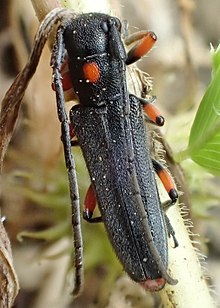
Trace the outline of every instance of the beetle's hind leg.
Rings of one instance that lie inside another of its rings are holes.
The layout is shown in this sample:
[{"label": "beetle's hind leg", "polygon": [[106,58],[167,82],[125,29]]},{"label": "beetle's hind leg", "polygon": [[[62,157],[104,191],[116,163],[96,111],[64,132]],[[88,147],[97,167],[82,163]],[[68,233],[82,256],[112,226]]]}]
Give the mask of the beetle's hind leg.
[{"label": "beetle's hind leg", "polygon": [[155,171],[158,175],[161,181],[169,196],[171,200],[171,204],[175,204],[178,198],[178,193],[175,187],[174,181],[173,180],[171,176],[168,172],[164,166],[157,161],[153,159],[152,160],[153,166]]},{"label": "beetle's hind leg", "polygon": [[[175,185],[173,179],[164,166],[157,161],[153,159],[152,160],[153,166],[155,171],[158,175],[160,179],[170,198],[171,199],[167,201],[162,204],[162,206],[164,211],[171,206],[176,203],[176,202],[178,198],[178,193],[175,187]],[[172,236],[174,244],[174,248],[178,247],[178,242],[175,236],[175,232],[165,212],[165,220],[169,237],[171,237]]]},{"label": "beetle's hind leg", "polygon": [[[96,206],[97,201],[96,198],[94,190],[92,186],[92,184],[91,183],[86,193],[85,199],[84,202],[83,219],[90,223],[96,223],[103,222],[102,217],[100,216],[96,217],[92,217]],[[75,132],[71,123],[69,124],[70,130],[71,142],[71,146],[79,146],[79,143],[77,139],[73,139],[76,137]]]},{"label": "beetle's hind leg", "polygon": [[[103,222],[102,217],[100,216],[96,217],[92,217],[96,206],[97,201],[96,198],[94,190],[92,186],[92,184],[91,183],[86,193],[84,204],[83,217],[87,222],[92,223],[96,223]],[[71,146],[80,146],[78,140],[76,139],[76,135],[73,127],[71,123],[69,123],[70,134],[71,142]]]},{"label": "beetle's hind leg", "polygon": [[94,190],[92,186],[92,184],[91,183],[87,191],[85,199],[84,204],[83,218],[88,222],[90,223],[94,223],[103,222],[102,217],[100,216],[92,218],[96,205],[96,198]]},{"label": "beetle's hind leg", "polygon": [[[173,238],[174,246],[174,248],[178,247],[179,245],[177,240],[175,234],[174,228],[173,228],[167,215],[166,214],[165,212],[165,219],[168,235],[168,236]],[[167,207],[167,205],[165,202],[165,207]],[[164,204],[161,205],[164,207]]]}]

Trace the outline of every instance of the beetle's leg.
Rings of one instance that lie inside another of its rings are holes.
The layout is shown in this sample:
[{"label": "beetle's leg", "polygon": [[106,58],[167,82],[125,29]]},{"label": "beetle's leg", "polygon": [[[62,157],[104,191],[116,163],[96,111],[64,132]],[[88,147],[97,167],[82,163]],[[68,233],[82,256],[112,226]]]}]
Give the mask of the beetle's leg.
[{"label": "beetle's leg", "polygon": [[[101,216],[93,218],[92,216],[96,206],[96,197],[93,189],[92,184],[90,184],[85,197],[84,206],[83,217],[86,221],[90,223],[94,223],[103,222]],[[71,142],[71,146],[79,146],[78,140],[72,140],[76,135],[75,136],[75,132],[71,123],[69,124],[70,130]]]},{"label": "beetle's leg", "polygon": [[172,236],[174,244],[174,248],[178,247],[179,245],[175,235],[175,232],[166,213],[165,214],[165,220],[167,228],[168,236],[170,237]]},{"label": "beetle's leg", "polygon": [[153,46],[157,39],[156,35],[153,32],[149,31],[140,31],[138,32],[133,34],[127,37],[124,41],[126,45],[130,45],[134,42],[138,41],[129,51],[127,55],[126,63],[127,65],[131,64],[135,62],[141,58],[146,54],[149,52],[149,51]]},{"label": "beetle's leg", "polygon": [[[96,197],[91,183],[86,193],[84,204],[83,218],[88,222],[90,223],[94,223],[103,222],[101,216],[92,218],[96,205]],[[71,140],[71,146],[79,146],[78,140]],[[72,136],[71,132],[74,132],[73,128],[71,131],[72,126],[70,123],[70,135],[72,138],[75,137],[75,132]]]},{"label": "beetle's leg", "polygon": [[72,147],[77,146],[79,146],[79,143],[77,139],[75,140],[71,140],[71,145]]},{"label": "beetle's leg", "polygon": [[152,96],[151,98],[147,99],[139,98],[140,101],[143,107],[144,111],[147,115],[150,120],[155,124],[159,126],[163,126],[165,121],[164,117],[161,114],[159,109],[155,106],[156,96]]},{"label": "beetle's leg", "polygon": [[175,204],[178,198],[178,194],[176,189],[175,186],[174,182],[172,178],[166,169],[160,163],[153,159],[152,160],[152,161],[154,169],[158,175],[166,190],[172,202],[171,203],[171,204]]},{"label": "beetle's leg", "polygon": [[76,134],[73,126],[72,123],[69,123],[70,136],[71,144],[72,148],[74,146],[79,146],[79,143],[76,137]]},{"label": "beetle's leg", "polygon": [[101,216],[93,218],[92,218],[94,210],[96,206],[96,197],[91,183],[87,191],[84,203],[84,206],[83,217],[87,222],[92,223],[102,222],[102,218]]},{"label": "beetle's leg", "polygon": [[[158,126],[163,126],[165,121],[164,117],[161,114],[159,110],[155,105],[156,100],[156,96],[152,96],[148,98],[135,97],[139,100],[143,107],[144,111],[147,116],[146,119],[147,121],[157,125]],[[132,96],[136,96],[134,95],[132,94]]]},{"label": "beetle's leg", "polygon": [[[167,201],[162,204],[163,210],[165,210],[175,203],[178,197],[178,195],[174,182],[172,178],[168,172],[164,167],[163,165],[162,165],[157,161],[153,159],[152,160],[154,169],[158,175],[165,188],[168,193],[171,200]],[[169,237],[171,237],[172,236],[174,244],[174,248],[178,247],[179,245],[175,235],[175,232],[171,224],[169,219],[165,212],[165,220]]]},{"label": "beetle's leg", "polygon": [[68,173],[70,192],[72,215],[72,222],[74,241],[75,257],[75,283],[73,293],[74,295],[78,295],[80,291],[82,286],[83,272],[83,247],[81,230],[80,213],[79,193],[78,189],[76,173],[75,165],[71,150],[71,141],[70,130],[67,115],[65,109],[65,102],[62,84],[62,80],[61,69],[63,58],[64,50],[63,33],[66,27],[60,27],[57,33],[56,39],[52,53],[51,64],[53,68],[54,80],[54,85],[56,93],[57,108],[58,114],[59,119],[61,123],[61,137],[63,144],[65,160]]}]

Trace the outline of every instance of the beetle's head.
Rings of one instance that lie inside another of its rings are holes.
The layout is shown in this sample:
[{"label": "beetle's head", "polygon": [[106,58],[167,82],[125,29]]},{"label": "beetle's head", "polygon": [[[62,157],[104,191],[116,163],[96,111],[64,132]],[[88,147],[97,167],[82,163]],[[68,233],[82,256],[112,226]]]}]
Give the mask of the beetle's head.
[{"label": "beetle's head", "polygon": [[66,48],[71,57],[81,57],[79,58],[107,53],[114,57],[125,58],[125,53],[124,48],[120,37],[121,35],[121,23],[119,19],[115,17],[100,13],[91,13],[79,15],[70,22],[66,27],[64,34],[64,40]]}]

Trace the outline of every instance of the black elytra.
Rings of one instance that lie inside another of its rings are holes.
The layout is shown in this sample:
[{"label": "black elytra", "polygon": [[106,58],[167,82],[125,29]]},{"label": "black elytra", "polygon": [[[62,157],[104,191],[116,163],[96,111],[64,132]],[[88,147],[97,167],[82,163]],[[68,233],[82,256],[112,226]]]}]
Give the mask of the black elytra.
[{"label": "black elytra", "polygon": [[[161,289],[165,283],[174,284],[177,282],[167,274],[168,262],[167,234],[165,220],[156,184],[154,170],[150,155],[146,131],[144,124],[141,100],[128,92],[126,81],[126,53],[121,38],[121,26],[119,20],[108,15],[97,13],[91,13],[81,15],[68,21],[61,29],[54,46],[61,46],[60,50],[54,52],[53,57],[57,60],[57,54],[67,52],[70,74],[74,90],[79,99],[79,105],[74,106],[70,111],[70,120],[75,132],[87,166],[98,203],[102,219],[112,245],[125,270],[133,280],[142,283],[146,281],[158,281],[158,285],[153,289]],[[85,66],[91,67],[91,74],[96,76],[95,80],[85,77]],[[61,62],[56,65],[61,68]]]},{"label": "black elytra", "polygon": [[[148,135],[144,124],[143,107],[144,100],[128,93],[126,75],[126,63],[131,63],[143,55],[141,48],[133,48],[129,55],[129,62],[121,37],[121,23],[119,19],[108,15],[99,13],[77,14],[72,10],[56,8],[45,17],[40,26],[36,36],[29,60],[26,65],[7,92],[3,100],[0,119],[1,147],[5,153],[12,134],[13,126],[10,132],[7,131],[8,117],[16,119],[23,96],[30,80],[35,72],[44,46],[50,33],[59,22],[51,58],[51,65],[53,69],[53,81],[56,94],[57,111],[59,120],[61,124],[61,137],[69,181],[72,216],[75,275],[75,283],[73,294],[78,295],[82,287],[83,275],[83,248],[81,226],[79,196],[76,172],[72,151],[70,125],[74,131],[84,156],[101,214],[101,219],[93,219],[103,222],[114,250],[125,270],[132,279],[151,291],[160,290],[166,283],[173,284],[178,282],[168,274],[168,252],[167,235],[173,236],[174,232],[170,227],[167,231],[166,217],[161,204],[155,179],[155,171],[150,155]],[[63,85],[62,66],[64,61],[68,61],[69,70],[72,86],[79,100],[79,104],[71,108],[69,118],[66,113]],[[141,32],[136,36],[132,36],[131,42],[144,39],[148,32]],[[173,203],[177,197],[176,191],[171,184],[170,195]],[[88,213],[87,220],[92,220],[92,213]],[[157,125],[164,124],[160,120]]]}]

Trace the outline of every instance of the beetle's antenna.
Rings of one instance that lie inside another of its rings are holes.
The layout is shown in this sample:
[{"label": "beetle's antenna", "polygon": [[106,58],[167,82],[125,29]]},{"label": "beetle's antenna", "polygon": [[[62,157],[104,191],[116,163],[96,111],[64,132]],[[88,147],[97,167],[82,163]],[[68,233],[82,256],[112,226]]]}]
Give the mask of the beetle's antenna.
[{"label": "beetle's antenna", "polygon": [[56,96],[58,117],[61,124],[61,139],[63,143],[64,153],[65,158],[66,166],[68,173],[70,192],[72,215],[72,224],[74,240],[74,250],[75,254],[74,258],[75,272],[75,282],[73,292],[72,292],[74,296],[79,295],[82,286],[83,278],[83,245],[81,228],[80,215],[79,190],[78,189],[76,171],[75,165],[71,149],[71,139],[70,134],[69,123],[65,108],[65,101],[62,84],[62,76],[60,72],[64,53],[63,33],[65,29],[65,24],[63,27],[61,26],[57,33],[56,39],[51,59],[51,64],[53,68],[53,72],[54,84],[56,92]]}]

